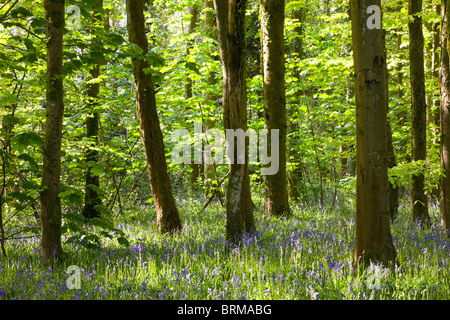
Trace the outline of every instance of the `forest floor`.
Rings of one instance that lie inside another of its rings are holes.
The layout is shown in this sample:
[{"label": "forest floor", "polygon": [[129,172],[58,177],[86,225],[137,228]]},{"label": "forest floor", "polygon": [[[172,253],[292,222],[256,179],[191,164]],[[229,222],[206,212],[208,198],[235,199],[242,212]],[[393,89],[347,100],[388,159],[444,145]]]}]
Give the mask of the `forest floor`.
[{"label": "forest floor", "polygon": [[[39,238],[8,242],[7,248],[9,256],[0,260],[0,299],[216,299],[443,299],[449,299],[450,275],[450,244],[439,227],[438,207],[430,207],[433,224],[429,229],[411,225],[408,206],[406,200],[401,206],[398,218],[392,225],[393,238],[400,264],[393,269],[385,269],[375,266],[364,273],[353,272],[352,257],[354,245],[354,211],[351,204],[343,202],[331,212],[315,208],[293,207],[294,217],[288,220],[262,218],[260,204],[256,208],[257,234],[247,236],[240,247],[231,248],[225,244],[225,214],[220,205],[210,204],[204,213],[199,213],[203,204],[197,201],[177,200],[184,227],[183,232],[174,236],[160,236],[156,234],[154,211],[149,207],[142,207],[125,223],[121,223],[117,226],[126,233],[131,245],[127,247],[120,246],[115,239],[103,241],[100,249],[88,249],[67,243],[63,247],[67,255],[64,261],[54,268],[43,267],[39,259]],[[81,283],[79,289],[68,289],[67,282],[69,275],[66,271],[72,264],[81,268]]]}]

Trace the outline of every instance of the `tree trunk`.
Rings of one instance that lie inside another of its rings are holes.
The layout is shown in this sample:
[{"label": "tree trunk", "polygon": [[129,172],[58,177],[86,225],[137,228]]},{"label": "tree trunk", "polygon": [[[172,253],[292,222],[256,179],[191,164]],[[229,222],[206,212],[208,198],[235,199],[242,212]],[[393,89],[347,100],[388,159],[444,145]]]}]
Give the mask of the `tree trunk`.
[{"label": "tree trunk", "polygon": [[40,196],[41,200],[41,215],[42,235],[41,254],[44,261],[49,262],[62,257],[63,252],[61,242],[61,204],[59,196],[60,189],[61,157],[62,122],[64,110],[63,97],[64,96],[62,67],[63,57],[63,36],[65,21],[65,13],[64,0],[45,0],[44,5],[46,13],[47,27],[46,31],[47,43],[46,114],[46,119],[43,158],[42,181],[41,183],[42,191]]},{"label": "tree trunk", "polygon": [[439,78],[440,76],[441,103],[440,101],[440,139],[441,165],[444,172],[440,182],[441,226],[450,234],[450,151],[450,81],[450,75],[449,54],[450,50],[449,45],[450,41],[449,40],[448,23],[450,16],[450,0],[442,0],[441,7],[442,14],[441,17],[441,64]]},{"label": "tree trunk", "polygon": [[[440,22],[433,22],[431,25],[430,31],[432,35],[432,40],[429,45],[430,51],[430,64],[432,83],[433,88],[439,86],[439,79],[440,57],[439,53],[441,44],[440,41],[441,32],[440,28],[441,24]],[[434,94],[434,90],[432,90],[432,94],[427,95],[429,100],[427,104],[429,109],[428,114],[428,124],[431,124],[432,130],[432,151],[440,142],[438,141],[440,134],[439,130],[440,124],[440,101]],[[431,191],[431,196],[434,196],[434,198],[439,199],[440,195],[440,186],[438,182]],[[436,1],[432,1],[432,8],[438,16],[441,14],[441,5]]]},{"label": "tree trunk", "polygon": [[[205,0],[205,8],[210,10],[205,12],[205,17],[204,26],[206,35],[210,38],[214,40],[214,20],[215,22],[214,12],[210,11],[211,10],[214,10],[214,5],[212,0]],[[213,185],[211,182],[212,180],[216,179],[215,166],[212,164],[204,162],[204,177],[205,187],[208,189],[214,188],[217,183]],[[206,126],[205,130],[213,129],[215,126],[215,120],[208,115],[205,122]],[[216,83],[214,71],[209,71],[209,85],[213,87]],[[216,96],[213,94],[207,93],[204,100],[210,101],[216,106]]]},{"label": "tree trunk", "polygon": [[[284,0],[262,0],[261,5],[261,31],[262,53],[264,100],[264,109],[265,127],[270,135],[272,130],[279,130],[279,142],[278,171],[274,174],[270,175],[266,175],[265,192],[265,206],[264,214],[268,216],[282,216],[287,217],[291,216],[288,199],[288,195],[286,169],[286,133],[287,127],[286,110],[285,87],[284,26]],[[271,139],[268,139],[268,150],[272,150],[271,145]]]},{"label": "tree trunk", "polygon": [[[433,39],[432,62],[432,75],[433,79],[437,79],[437,82],[439,82],[439,73],[440,63],[439,48],[441,48],[440,32],[441,34],[440,28],[441,24],[437,22],[432,23]],[[432,116],[434,124],[436,128],[435,136],[439,136],[440,116],[440,99],[434,99],[432,103],[432,109],[434,109],[433,116]],[[440,15],[441,13],[441,5],[433,1],[435,12]]]},{"label": "tree trunk", "polygon": [[[101,217],[100,211],[96,207],[97,205],[101,205],[102,201],[97,191],[100,186],[100,181],[99,176],[91,173],[92,165],[98,161],[99,153],[97,149],[99,142],[99,126],[100,114],[95,110],[98,105],[98,98],[100,90],[100,82],[96,82],[89,85],[88,92],[88,100],[87,102],[89,113],[86,119],[86,136],[90,141],[90,145],[86,151],[86,161],[88,165],[86,172],[85,201],[85,205],[83,211],[83,215],[87,221],[95,217]],[[91,79],[98,79],[100,76],[100,72],[101,62],[96,62],[90,72]],[[93,13],[93,22],[97,23],[101,21],[101,15],[97,13]],[[97,0],[100,8],[103,8],[103,0]],[[93,36],[95,39],[95,30]]]},{"label": "tree trunk", "polygon": [[[394,187],[394,185],[389,181],[389,209],[391,220],[393,220],[397,217],[398,213],[399,201],[399,193],[398,186]],[[393,145],[392,136],[392,132],[390,123],[388,121],[388,130],[387,134],[388,140],[388,147],[387,166],[389,169],[395,167],[397,164],[397,162]]]},{"label": "tree trunk", "polygon": [[[187,33],[188,36],[192,36],[194,32],[198,22],[199,11],[199,7],[194,5],[189,8],[189,12],[191,16],[190,22]],[[190,164],[192,170],[190,176],[190,182],[192,190],[197,190],[198,184],[198,179],[200,175],[200,165],[194,162]],[[187,74],[187,79],[185,85],[185,98],[189,99],[193,97],[193,82],[191,77]],[[191,49],[195,42],[191,39],[188,39],[186,47],[186,58],[189,58],[190,53]]]},{"label": "tree trunk", "polygon": [[[228,129],[236,130],[241,129],[245,132],[247,128],[246,83],[246,58],[245,54],[246,38],[246,0],[232,0],[228,2],[221,0],[214,0],[218,30],[223,73],[223,121],[226,134]],[[230,150],[229,144],[230,140],[226,135],[227,152],[230,163],[230,171],[228,182],[226,198],[227,226],[227,240],[234,244],[238,244],[244,232],[252,232],[254,229],[253,204],[251,200],[250,185],[248,170],[248,145],[245,143],[245,162],[241,165],[237,160],[238,152],[236,143],[234,143],[234,149]]]},{"label": "tree trunk", "polygon": [[[422,27],[422,19],[420,15],[422,12],[422,0],[409,0],[408,9],[410,15],[414,15],[414,20],[408,24],[409,28],[409,43],[410,65],[411,91],[412,123],[412,161],[426,160],[426,114],[427,110],[425,94],[424,55],[424,41]],[[413,176],[413,183],[410,192],[410,197],[412,212],[412,219],[416,222],[426,224],[430,224],[430,217],[428,211],[427,198],[424,191],[425,181],[423,174]]]},{"label": "tree trunk", "polygon": [[355,266],[368,264],[372,260],[386,265],[396,261],[396,252],[394,247],[390,230],[389,201],[389,185],[387,167],[388,145],[387,135],[388,129],[387,115],[388,101],[384,31],[376,28],[368,30],[366,22],[368,18],[367,9],[369,5],[376,5],[381,9],[381,0],[351,0],[351,15],[353,52],[355,80],[356,116],[357,178],[356,195],[356,231],[354,257],[353,262]]},{"label": "tree trunk", "polygon": [[[401,28],[397,28],[396,33],[397,34],[396,49],[398,56],[399,61],[398,62],[396,67],[397,71],[397,85],[398,89],[397,94],[400,102],[403,98],[404,93],[403,88],[403,74],[402,70],[403,68],[403,64],[401,60],[399,59],[402,59],[401,47],[402,41],[402,32]],[[398,7],[399,12],[401,9],[401,7]]]},{"label": "tree trunk", "polygon": [[[86,151],[86,161],[88,165],[86,175],[85,198],[85,205],[83,210],[83,214],[86,220],[89,220],[95,217],[100,217],[100,212],[95,207],[96,205],[100,205],[102,202],[97,190],[100,186],[100,181],[99,176],[92,173],[91,170],[93,164],[97,162],[99,154],[96,148],[98,146],[99,120],[100,114],[92,110],[86,119],[86,135],[90,140],[90,145]],[[96,102],[99,92],[99,83],[95,83],[90,85],[88,92],[89,99],[94,99],[88,102],[89,108],[95,109],[97,102]],[[97,63],[90,72],[91,79],[97,79],[100,75],[100,67]]]},{"label": "tree trunk", "polygon": [[[147,169],[154,200],[156,206],[157,222],[158,231],[163,234],[168,232],[173,233],[181,229],[182,227],[178,212],[173,195],[166,162],[163,139],[156,107],[155,90],[152,82],[150,73],[146,74],[143,69],[150,67],[149,63],[142,59],[132,58],[134,82],[136,96],[137,114],[139,120],[147,162]],[[144,0],[126,0],[128,36],[130,42],[139,46],[143,51],[144,57],[148,52],[148,40],[145,32],[144,5]]]},{"label": "tree trunk", "polygon": [[[290,151],[294,149],[292,148],[288,148],[289,156],[289,161],[294,164],[292,172],[289,178],[289,198],[296,201],[300,198],[299,186],[302,180],[302,168],[301,170],[302,162],[301,157],[294,151]],[[298,60],[298,64],[303,58],[303,9],[299,9],[292,12],[292,18],[298,21],[298,25],[294,28],[295,38],[293,41],[293,50]],[[295,97],[293,107],[291,107],[291,112],[289,124],[289,128],[292,133],[299,131],[298,118],[295,106],[300,105],[302,92],[298,89],[293,96]],[[295,66],[293,71],[294,77],[301,81],[301,71],[299,67]],[[307,194],[303,194],[303,198],[305,198]]]}]

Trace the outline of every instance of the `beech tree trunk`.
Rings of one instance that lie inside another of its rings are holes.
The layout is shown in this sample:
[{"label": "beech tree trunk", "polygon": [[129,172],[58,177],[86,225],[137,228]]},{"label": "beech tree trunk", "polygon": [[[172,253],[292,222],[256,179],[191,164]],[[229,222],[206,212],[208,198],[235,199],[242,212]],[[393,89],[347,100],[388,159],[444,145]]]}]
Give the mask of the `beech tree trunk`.
[{"label": "beech tree trunk", "polygon": [[46,119],[43,158],[42,179],[41,185],[42,191],[40,196],[41,204],[41,218],[42,232],[41,255],[45,262],[51,262],[55,259],[61,258],[63,253],[61,242],[61,204],[59,196],[60,189],[61,157],[62,124],[64,109],[63,97],[64,97],[62,66],[63,58],[63,35],[65,23],[65,5],[64,0],[44,0],[44,6],[46,14],[47,28],[46,27],[47,49],[46,103]]},{"label": "beech tree trunk", "polygon": [[[221,0],[214,0],[218,30],[223,74],[223,120],[225,132],[229,129],[247,131],[246,81],[246,59],[245,55],[246,37],[246,0],[229,0],[229,2]],[[237,161],[238,151],[236,142],[233,150],[230,150],[231,157],[229,157],[230,167],[226,197],[227,227],[227,239],[230,243],[238,244],[242,237],[244,232],[252,232],[254,229],[253,204],[251,200],[250,185],[248,170],[248,143],[245,144],[245,163],[240,165]],[[227,140],[227,150],[230,148]]]},{"label": "beech tree trunk", "polygon": [[[290,151],[293,149],[288,147],[289,161],[294,164],[293,169],[289,178],[289,198],[296,201],[300,198],[300,185],[302,182],[302,158],[294,151]],[[298,21],[299,24],[294,28],[295,38],[293,41],[293,50],[298,60],[298,64],[303,58],[303,8],[292,11],[292,18]],[[292,133],[299,131],[298,121],[298,117],[296,113],[295,106],[300,104],[302,92],[298,89],[294,95],[294,107],[290,107],[291,111],[289,124],[289,128]],[[293,72],[295,77],[301,83],[301,71],[299,67],[295,66]],[[303,198],[306,198],[306,194],[303,194]]]},{"label": "beech tree trunk", "polygon": [[[412,123],[412,161],[426,160],[426,115],[427,109],[425,91],[424,60],[424,41],[422,27],[422,18],[418,14],[422,14],[422,0],[409,0],[408,9],[410,15],[414,15],[414,20],[408,24],[409,28],[409,43],[410,65],[411,91]],[[413,176],[413,183],[410,192],[410,197],[412,212],[412,218],[414,222],[426,224],[430,224],[430,217],[428,211],[427,198],[424,191],[425,182],[423,174]]]},{"label": "beech tree trunk", "polygon": [[[399,201],[399,192],[398,187],[394,187],[394,185],[389,181],[389,209],[391,220],[393,220],[397,217],[398,213]],[[395,167],[397,164],[395,153],[393,146],[392,137],[392,132],[391,127],[388,121],[388,130],[387,134],[388,140],[388,152],[387,163],[388,169]]]},{"label": "beech tree trunk", "polygon": [[[433,36],[432,62],[432,75],[433,79],[437,79],[437,83],[439,81],[440,57],[438,48],[441,48],[441,32],[440,28],[442,23],[437,22],[433,22],[432,26]],[[432,114],[432,121],[436,128],[435,136],[439,136],[440,116],[440,99],[434,99],[432,103],[432,108],[435,110]],[[435,12],[439,15],[441,14],[441,5],[434,1],[433,3]]]},{"label": "beech tree trunk", "polygon": [[[155,90],[152,81],[150,73],[146,74],[143,69],[150,67],[149,63],[142,59],[132,58],[134,82],[136,96],[137,114],[139,121],[147,162],[147,169],[156,209],[157,219],[157,225],[159,233],[174,233],[182,228],[177,207],[173,196],[172,189],[167,169],[163,139],[156,107]],[[139,46],[143,51],[144,57],[148,52],[148,42],[145,30],[144,7],[144,0],[126,0],[128,36],[130,42]]]},{"label": "beech tree trunk", "polygon": [[396,252],[394,247],[390,230],[389,197],[389,184],[387,168],[388,146],[388,124],[387,119],[388,101],[384,30],[375,28],[370,30],[367,26],[367,9],[369,5],[376,5],[381,9],[381,0],[351,0],[351,15],[353,52],[355,79],[356,119],[356,140],[357,156],[356,173],[357,177],[356,194],[356,231],[354,257],[353,262],[355,266],[366,265],[370,262],[378,262],[386,265],[396,261]]},{"label": "beech tree trunk", "polygon": [[[209,38],[214,39],[214,33],[215,22],[214,12],[210,11],[214,9],[214,4],[212,0],[205,0],[205,8],[210,10],[205,12],[205,17],[204,26],[205,32]],[[217,183],[213,184],[210,182],[217,178],[216,177],[215,168],[214,164],[211,164],[204,162],[204,180],[205,186],[208,190],[212,188],[217,185]],[[213,118],[208,114],[205,122],[206,126],[205,130],[212,129],[215,127],[215,122]],[[205,100],[210,101],[216,105],[216,95],[212,93],[206,93]],[[215,75],[214,71],[209,71],[209,85],[213,86],[216,84]]]},{"label": "beech tree trunk", "polygon": [[[397,93],[399,101],[401,101],[403,98],[404,93],[403,88],[403,64],[401,60],[398,62],[396,67],[397,71],[397,84],[398,88]],[[402,41],[402,32],[401,28],[397,28],[396,33],[397,34],[396,49],[398,55],[398,59],[402,59],[401,47]],[[398,7],[399,12],[401,9],[401,7]]]},{"label": "beech tree trunk", "polygon": [[450,68],[449,61],[450,43],[449,39],[448,24],[450,16],[450,0],[442,0],[441,7],[441,64],[439,76],[441,96],[440,107],[440,142],[441,164],[444,174],[441,178],[440,185],[441,225],[447,232],[450,236],[450,112]]},{"label": "beech tree trunk", "polygon": [[[97,205],[101,205],[102,201],[97,191],[100,186],[100,181],[99,176],[92,173],[91,171],[92,167],[91,164],[98,162],[99,153],[97,149],[99,142],[99,128],[100,114],[95,109],[98,105],[98,98],[100,90],[100,82],[96,82],[89,85],[87,94],[88,98],[87,104],[89,113],[86,119],[86,135],[90,140],[90,146],[86,151],[86,161],[88,165],[86,172],[85,201],[85,205],[83,210],[83,214],[86,220],[101,216],[100,212],[96,207]],[[91,79],[98,79],[100,76],[100,72],[101,62],[96,62],[90,72]],[[97,13],[93,13],[93,22],[101,22],[101,15]],[[103,0],[97,0],[100,8],[103,8]],[[92,38],[96,37],[95,32]]]},{"label": "beech tree trunk", "polygon": [[[187,31],[187,35],[190,36],[193,34],[197,25],[200,8],[194,5],[189,8],[189,12],[191,16],[189,26]],[[200,175],[200,171],[201,165],[194,162],[190,164],[192,170],[190,176],[190,182],[192,190],[197,190],[198,184],[198,179]],[[185,98],[189,99],[193,97],[193,82],[191,77],[187,74],[187,79],[185,85]],[[188,39],[186,47],[186,58],[189,58],[190,52],[194,43],[193,39]]]},{"label": "beech tree trunk", "polygon": [[[261,33],[264,99],[264,109],[265,127],[270,135],[271,130],[279,130],[279,158],[278,171],[272,175],[266,175],[264,214],[268,216],[276,216],[291,217],[288,199],[288,185],[286,173],[286,139],[287,123],[286,114],[285,81],[284,14],[285,5],[283,0],[261,0]],[[271,145],[271,139],[268,139],[268,150],[272,150]]]}]

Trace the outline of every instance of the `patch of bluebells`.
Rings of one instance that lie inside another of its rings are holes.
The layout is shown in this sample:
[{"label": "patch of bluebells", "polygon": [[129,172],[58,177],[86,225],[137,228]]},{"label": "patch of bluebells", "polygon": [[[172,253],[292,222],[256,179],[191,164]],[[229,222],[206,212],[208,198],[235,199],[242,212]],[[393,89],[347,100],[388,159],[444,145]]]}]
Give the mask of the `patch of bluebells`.
[{"label": "patch of bluebells", "polygon": [[0,269],[5,276],[0,281],[0,299],[212,299],[319,299],[410,298],[449,298],[448,293],[439,288],[448,288],[449,271],[447,267],[450,249],[447,241],[435,223],[430,229],[412,228],[405,215],[400,215],[393,225],[393,238],[402,264],[393,276],[388,272],[383,277],[381,289],[375,292],[368,290],[364,281],[354,277],[351,258],[354,244],[353,230],[354,222],[351,217],[329,213],[316,221],[305,221],[302,217],[302,212],[297,212],[291,220],[256,219],[258,232],[245,235],[240,246],[232,246],[224,240],[223,231],[210,227],[224,216],[210,209],[204,217],[208,225],[189,213],[197,210],[184,211],[185,230],[179,235],[172,237],[162,237],[148,231],[148,226],[144,223],[134,225],[122,224],[120,228],[130,235],[137,235],[129,248],[125,249],[106,242],[98,251],[69,246],[64,249],[71,252],[70,264],[81,266],[82,285],[80,290],[69,290],[65,283],[67,276],[64,270],[38,268],[39,250],[29,250],[39,245],[37,241],[24,241],[13,244],[8,265],[0,259]]}]

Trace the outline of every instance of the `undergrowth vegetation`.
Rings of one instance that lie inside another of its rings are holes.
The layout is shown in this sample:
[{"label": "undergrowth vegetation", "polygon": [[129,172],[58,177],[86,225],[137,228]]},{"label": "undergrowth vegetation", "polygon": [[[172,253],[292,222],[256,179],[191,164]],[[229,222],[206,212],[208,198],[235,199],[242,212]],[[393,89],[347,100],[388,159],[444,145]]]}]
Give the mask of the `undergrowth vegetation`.
[{"label": "undergrowth vegetation", "polygon": [[[399,215],[392,225],[392,232],[399,262],[397,266],[390,268],[370,268],[360,272],[352,269],[352,257],[354,245],[354,209],[351,204],[342,202],[331,212],[312,207],[293,207],[294,217],[289,220],[262,217],[260,204],[256,203],[257,233],[246,236],[240,247],[229,247],[224,239],[226,218],[221,205],[210,204],[203,213],[200,201],[178,199],[179,207],[184,224],[183,231],[175,236],[161,236],[156,233],[155,212],[151,207],[143,206],[130,222],[118,221],[116,227],[126,234],[130,243],[128,247],[119,244],[115,238],[103,240],[99,249],[90,249],[71,243],[65,245],[66,258],[52,268],[44,267],[41,263],[39,252],[40,239],[25,239],[7,242],[8,258],[0,260],[0,299],[215,299],[449,299],[449,243],[439,226],[438,207],[430,207],[433,221],[431,228],[411,225],[409,207],[405,201],[400,208]],[[81,268],[81,289],[68,289],[67,283],[70,273],[65,272],[71,264]]]}]

